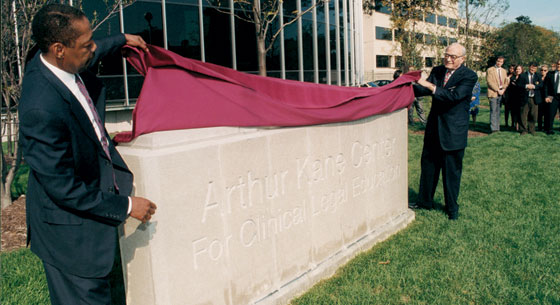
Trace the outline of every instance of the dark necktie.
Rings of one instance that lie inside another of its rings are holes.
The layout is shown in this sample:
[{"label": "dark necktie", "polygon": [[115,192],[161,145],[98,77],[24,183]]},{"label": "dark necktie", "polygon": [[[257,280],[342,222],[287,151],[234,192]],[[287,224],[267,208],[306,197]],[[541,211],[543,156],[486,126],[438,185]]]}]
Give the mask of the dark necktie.
[{"label": "dark necktie", "polygon": [[[108,140],[105,134],[103,125],[101,121],[97,111],[85,86],[78,75],[76,74],[75,79],[79,89],[86,99],[88,105],[93,115],[95,123],[99,129],[101,138],[100,140],[103,150],[108,158],[112,163],[112,159],[110,155],[109,149],[109,145]],[[118,192],[119,188],[116,181],[116,177],[114,171],[112,173],[114,187]]]},{"label": "dark necktie", "polygon": [[100,141],[103,149],[110,161],[111,159],[109,149],[108,140],[105,135],[104,128],[97,111],[93,103],[85,86],[78,75],[76,75],[75,78],[79,89],[86,99],[88,105],[93,115],[95,123],[97,126],[101,137]]},{"label": "dark necktie", "polygon": [[554,93],[559,94],[560,94],[560,84],[559,86],[560,80],[560,71],[556,71],[554,79]]}]

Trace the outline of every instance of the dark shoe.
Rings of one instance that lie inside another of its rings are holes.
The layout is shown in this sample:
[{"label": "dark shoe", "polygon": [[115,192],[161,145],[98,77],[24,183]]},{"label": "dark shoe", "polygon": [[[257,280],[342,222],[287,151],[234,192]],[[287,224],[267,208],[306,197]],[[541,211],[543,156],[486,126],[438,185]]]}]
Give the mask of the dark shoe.
[{"label": "dark shoe", "polygon": [[554,131],[547,131],[546,134],[549,135],[554,135]]},{"label": "dark shoe", "polygon": [[458,218],[458,213],[450,213],[448,216],[449,220],[457,220]]},{"label": "dark shoe", "polygon": [[409,203],[408,206],[410,209],[424,209],[428,210],[432,209],[432,207],[424,205],[417,203]]}]

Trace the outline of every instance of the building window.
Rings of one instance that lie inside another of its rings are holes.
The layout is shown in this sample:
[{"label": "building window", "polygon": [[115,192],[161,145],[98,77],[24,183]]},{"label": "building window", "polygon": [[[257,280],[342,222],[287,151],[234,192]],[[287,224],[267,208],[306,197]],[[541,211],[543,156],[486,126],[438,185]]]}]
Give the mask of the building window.
[{"label": "building window", "polygon": [[441,37],[438,37],[439,44],[443,46],[448,46],[448,38],[443,36],[439,36]]},{"label": "building window", "polygon": [[437,20],[438,25],[445,26],[447,26],[447,17],[445,16],[438,15]]},{"label": "building window", "polygon": [[457,20],[452,18],[448,18],[448,26],[451,28],[457,28]]},{"label": "building window", "polygon": [[382,0],[375,0],[375,11],[381,13],[387,14],[391,14],[391,7],[386,5],[383,5]]},{"label": "building window", "polygon": [[449,44],[456,43],[457,41],[457,39],[455,38],[449,38]]},{"label": "building window", "polygon": [[405,68],[404,67],[404,63],[402,57],[403,56],[396,56],[395,59],[395,67],[401,69]]},{"label": "building window", "polygon": [[436,40],[434,35],[432,34],[425,34],[425,44],[430,45],[431,45],[435,44],[435,40]]},{"label": "building window", "polygon": [[376,67],[379,68],[389,68],[390,66],[390,56],[386,55],[377,55],[376,58]]},{"label": "building window", "polygon": [[436,15],[432,13],[428,13],[425,17],[425,22],[435,24],[436,20]]},{"label": "building window", "polygon": [[381,40],[387,40],[391,41],[393,37],[392,34],[392,30],[389,28],[380,27],[376,26],[376,39]]},{"label": "building window", "polygon": [[433,67],[435,62],[435,58],[431,57],[426,57],[425,60],[425,67]]},{"label": "building window", "polygon": [[422,33],[415,33],[415,38],[418,43],[424,43],[424,34]]}]

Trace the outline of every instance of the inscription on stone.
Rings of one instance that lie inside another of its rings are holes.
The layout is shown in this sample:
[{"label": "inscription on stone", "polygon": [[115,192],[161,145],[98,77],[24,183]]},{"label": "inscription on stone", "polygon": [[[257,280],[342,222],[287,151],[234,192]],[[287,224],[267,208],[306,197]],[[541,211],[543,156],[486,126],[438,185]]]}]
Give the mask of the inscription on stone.
[{"label": "inscription on stone", "polygon": [[[401,177],[401,165],[391,159],[396,149],[397,138],[393,137],[376,142],[367,143],[356,141],[352,143],[350,153],[335,152],[322,157],[307,155],[296,158],[288,168],[259,177],[250,170],[239,174],[235,183],[220,188],[215,181],[207,181],[206,201],[202,203],[201,224],[205,224],[210,217],[227,217],[235,207],[248,210],[257,205],[262,205],[269,201],[291,195],[316,184],[327,182],[331,180],[340,181],[334,188],[322,193],[311,193],[296,206],[286,210],[279,209],[267,215],[255,215],[242,221],[240,226],[234,229],[233,233],[221,239],[210,239],[205,235],[192,241],[193,265],[195,271],[203,267],[204,261],[217,263],[231,253],[230,248],[233,243],[238,242],[244,247],[251,247],[259,243],[272,238],[277,234],[288,231],[308,221],[308,217],[319,217],[323,214],[333,214],[352,197],[357,197],[366,194],[395,181]],[[344,176],[348,166],[358,169],[371,167],[372,171],[364,171],[358,176]],[[289,180],[297,180],[296,189],[289,189]],[[225,198],[221,202],[216,198]],[[217,196],[220,191],[222,196]]]}]

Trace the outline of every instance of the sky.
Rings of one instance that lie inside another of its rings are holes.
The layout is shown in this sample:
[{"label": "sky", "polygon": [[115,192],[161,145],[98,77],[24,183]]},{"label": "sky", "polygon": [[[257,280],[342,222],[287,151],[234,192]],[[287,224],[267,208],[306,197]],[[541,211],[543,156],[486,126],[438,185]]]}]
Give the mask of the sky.
[{"label": "sky", "polygon": [[532,24],[536,25],[559,32],[560,32],[560,0],[509,0],[510,6],[508,10],[496,21],[499,21],[495,25],[499,26],[502,21],[511,22],[515,22],[515,18],[522,15],[527,16],[531,19]]}]

